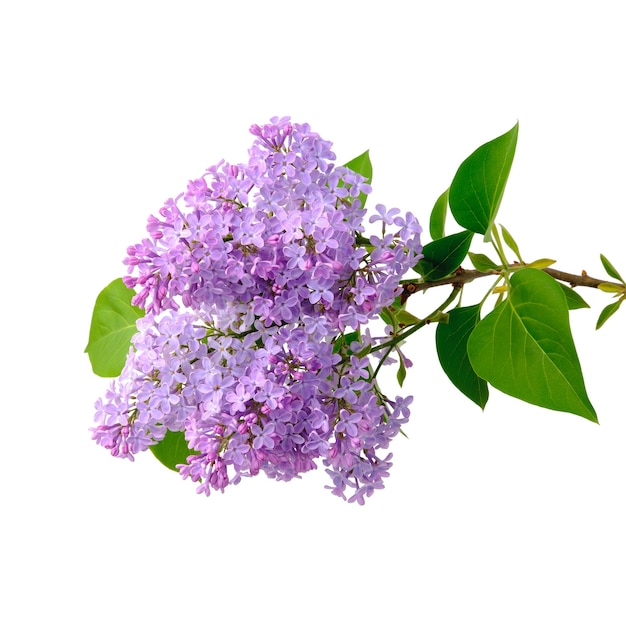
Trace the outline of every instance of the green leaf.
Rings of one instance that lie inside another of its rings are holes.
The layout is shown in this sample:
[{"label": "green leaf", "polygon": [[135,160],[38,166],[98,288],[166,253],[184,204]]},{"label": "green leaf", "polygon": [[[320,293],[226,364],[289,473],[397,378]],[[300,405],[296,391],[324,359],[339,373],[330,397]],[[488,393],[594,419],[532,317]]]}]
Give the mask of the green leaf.
[{"label": "green leaf", "polygon": [[620,281],[622,284],[625,282],[615,268],[603,254],[600,255],[602,264],[609,275],[613,278]]},{"label": "green leaf", "polygon": [[488,233],[496,217],[508,178],[514,157],[519,127],[517,123],[512,129],[503,135],[481,146],[461,164],[450,186],[449,199],[450,209],[457,222],[464,228],[480,234]]},{"label": "green leaf", "polygon": [[396,332],[398,329],[398,325],[397,314],[401,311],[405,310],[406,302],[403,301],[401,296],[397,296],[394,300],[393,304],[387,307],[384,307],[379,314],[381,318],[386,324],[392,326]]},{"label": "green leaf", "polygon": [[388,307],[384,307],[379,314],[384,323],[388,325],[394,326],[394,319],[393,312],[392,308]]},{"label": "green leaf", "polygon": [[150,449],[156,458],[165,466],[174,471],[178,471],[176,465],[181,464],[186,464],[188,456],[197,454],[197,452],[189,448],[183,432],[168,431],[163,440],[154,445],[150,446]]},{"label": "green leaf", "polygon": [[567,306],[569,310],[574,310],[584,308],[590,308],[588,304],[575,290],[568,286],[558,282],[557,283],[561,288],[566,298]]},{"label": "green leaf", "polygon": [[597,284],[597,288],[601,291],[606,293],[610,293],[619,294],[624,292],[624,286],[619,285],[612,283],[608,283],[603,283]]},{"label": "green leaf", "polygon": [[[356,173],[362,175],[366,180],[369,185],[372,182],[373,170],[369,155],[369,150],[367,150],[344,165],[344,166]],[[359,198],[361,202],[361,206],[364,207],[367,199],[367,194],[363,193],[359,193]]]},{"label": "green leaf", "polygon": [[469,258],[476,270],[483,272],[488,272],[494,270],[499,270],[502,268],[499,266],[488,257],[484,254],[468,252]]},{"label": "green leaf", "polygon": [[404,360],[401,354],[399,356],[399,368],[397,374],[397,378],[399,386],[402,387],[405,380],[407,372]]},{"label": "green leaf", "polygon": [[525,265],[528,267],[540,269],[543,269],[552,266],[557,261],[553,259],[542,258],[534,261]]},{"label": "green leaf", "polygon": [[437,200],[431,212],[429,226],[430,235],[433,240],[442,239],[445,235],[445,224],[448,205],[448,201],[449,189],[447,189]]},{"label": "green leaf", "polygon": [[620,298],[620,299],[606,306],[601,312],[596,325],[596,330],[600,329],[604,324],[619,308],[624,298]]},{"label": "green leaf", "polygon": [[452,309],[449,313],[448,323],[438,323],[436,330],[436,346],[440,364],[450,380],[462,393],[484,410],[489,394],[487,382],[480,378],[473,369],[467,353],[467,343],[470,335],[480,320],[480,304],[471,306]]},{"label": "green leaf", "polygon": [[359,340],[359,331],[352,331],[348,333],[340,335],[333,343],[333,353],[342,353],[352,354],[349,348],[352,342]]},{"label": "green leaf", "polygon": [[501,391],[526,402],[550,409],[572,413],[597,422],[596,413],[587,395],[581,369],[570,329],[567,303],[563,291],[554,279],[542,271],[534,268],[525,268],[512,275],[510,281],[510,295],[478,324],[468,340],[468,355],[473,368],[479,376]]},{"label": "green leaf", "polygon": [[85,350],[89,356],[93,371],[97,375],[103,377],[114,377],[120,374],[125,364],[133,335],[137,332],[136,321],[144,315],[144,311],[140,308],[132,305],[131,300],[136,293],[124,285],[123,280],[119,278],[111,282],[97,297],[93,312],[88,344]]},{"label": "green leaf", "polygon": [[395,315],[395,319],[400,327],[404,327],[417,324],[422,321],[414,315],[405,309],[399,309]]},{"label": "green leaf", "polygon": [[433,281],[448,276],[456,270],[467,255],[473,236],[472,232],[466,230],[459,233],[447,236],[429,243],[423,247],[423,257],[413,269],[422,276],[425,281]]},{"label": "green leaf", "polygon": [[523,263],[518,246],[516,242],[508,230],[502,225],[500,225],[501,230],[503,238],[508,247],[513,251],[520,263]]}]

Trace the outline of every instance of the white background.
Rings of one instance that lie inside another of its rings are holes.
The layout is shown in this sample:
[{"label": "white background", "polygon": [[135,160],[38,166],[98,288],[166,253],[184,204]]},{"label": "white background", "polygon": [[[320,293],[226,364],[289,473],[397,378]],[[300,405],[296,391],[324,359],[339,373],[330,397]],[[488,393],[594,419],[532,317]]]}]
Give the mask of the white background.
[{"label": "white background", "polygon": [[[147,454],[132,464],[114,459],[89,439],[94,402],[108,384],[92,374],[84,350],[95,295],[121,273],[126,246],[143,238],[146,217],[217,160],[243,161],[250,143],[249,125],[287,114],[333,141],[340,164],[369,148],[374,165],[373,201],[414,211],[426,227],[430,208],[469,152],[520,122],[518,150],[499,218],[519,241],[525,258],[553,257],[561,270],[601,275],[600,251],[626,274],[623,238],[625,150],[624,23],[619,2],[398,2],[287,2],[267,0],[256,2],[6,2],[0,11],[2,264],[2,502],[0,620],[6,624],[246,624],[582,624],[626,624],[626,416],[624,406],[625,315],[618,315],[596,333],[595,318],[609,298],[585,292],[594,309],[574,312],[572,321],[589,393],[602,423],[530,407],[494,392],[484,413],[462,397],[438,369],[431,327],[416,335],[408,351],[415,363],[405,385],[416,398],[406,438],[394,442],[394,469],[385,489],[361,507],[345,504],[323,488],[327,478],[321,470],[286,485],[258,477],[206,499]],[[414,298],[415,313],[425,313],[425,301]]]}]

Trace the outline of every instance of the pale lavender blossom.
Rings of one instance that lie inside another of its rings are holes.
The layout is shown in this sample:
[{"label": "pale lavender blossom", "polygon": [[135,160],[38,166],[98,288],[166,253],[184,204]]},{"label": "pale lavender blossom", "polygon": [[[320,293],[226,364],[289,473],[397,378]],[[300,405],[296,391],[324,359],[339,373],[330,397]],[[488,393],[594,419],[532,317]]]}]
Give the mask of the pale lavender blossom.
[{"label": "pale lavender blossom", "polygon": [[317,460],[327,467],[334,494],[359,504],[382,487],[391,467],[390,455],[380,456],[407,421],[410,398],[389,400],[379,389],[367,356],[356,356],[389,340],[388,336],[372,338],[367,325],[402,292],[400,280],[421,256],[420,226],[414,216],[378,205],[370,222],[382,221],[381,237],[370,236],[368,248],[356,242],[363,240],[365,211],[358,196],[372,192],[369,183],[359,174],[335,165],[332,146],[306,125],[275,117],[267,125],[250,127],[254,140],[245,163],[231,164],[223,161],[207,169],[204,175],[190,180],[184,192],[166,201],[157,216],[149,217],[146,238],[127,249],[125,284],[138,292],[133,302],[147,311],[138,326],[124,371],[97,405],[93,438],[116,456],[129,459],[161,441],[168,431],[183,431],[192,454],[178,472],[197,484],[197,491],[207,495],[261,472],[277,480],[289,480],[317,467]]}]

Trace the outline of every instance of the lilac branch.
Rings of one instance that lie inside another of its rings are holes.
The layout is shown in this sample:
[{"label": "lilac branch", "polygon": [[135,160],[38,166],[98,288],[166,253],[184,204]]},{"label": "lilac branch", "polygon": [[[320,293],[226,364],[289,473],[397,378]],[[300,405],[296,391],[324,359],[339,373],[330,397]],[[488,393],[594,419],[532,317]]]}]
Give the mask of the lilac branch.
[{"label": "lilac branch", "polygon": [[[412,294],[432,288],[447,285],[451,285],[455,287],[461,288],[466,284],[480,278],[497,276],[501,273],[496,270],[491,271],[467,270],[460,268],[453,275],[436,281],[422,282],[419,278],[415,279],[402,280],[403,292],[401,296],[402,301],[405,302]],[[584,270],[581,274],[574,274],[550,268],[542,268],[543,271],[557,280],[568,284],[572,287],[581,287],[598,288],[601,284],[612,285],[623,288],[622,284],[610,281],[595,278],[588,276]],[[525,266],[519,265],[513,265],[511,269],[521,269]]]}]

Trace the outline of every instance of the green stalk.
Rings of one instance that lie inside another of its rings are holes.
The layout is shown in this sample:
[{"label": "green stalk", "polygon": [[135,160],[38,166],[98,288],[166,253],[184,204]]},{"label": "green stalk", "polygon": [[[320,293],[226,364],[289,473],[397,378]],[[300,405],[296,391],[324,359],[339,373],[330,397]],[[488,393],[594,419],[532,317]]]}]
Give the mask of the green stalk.
[{"label": "green stalk", "polygon": [[503,276],[508,286],[509,283],[509,264],[506,258],[503,247],[498,230],[495,224],[492,224],[491,229],[491,241],[497,254],[501,261],[503,265]]},{"label": "green stalk", "polygon": [[386,352],[380,360],[372,376],[372,380],[376,379],[377,374],[394,347],[418,330],[429,323],[450,304],[455,300],[462,288],[455,286],[446,300],[429,315],[425,318],[408,327],[408,329],[387,342],[373,348],[370,353],[387,348]]}]

